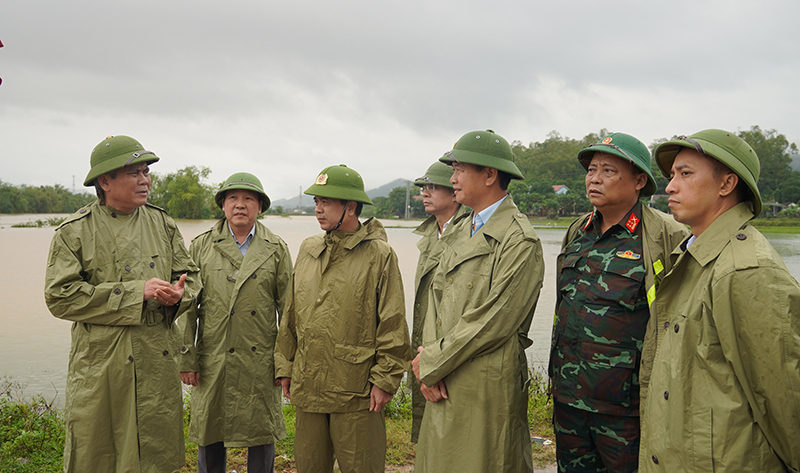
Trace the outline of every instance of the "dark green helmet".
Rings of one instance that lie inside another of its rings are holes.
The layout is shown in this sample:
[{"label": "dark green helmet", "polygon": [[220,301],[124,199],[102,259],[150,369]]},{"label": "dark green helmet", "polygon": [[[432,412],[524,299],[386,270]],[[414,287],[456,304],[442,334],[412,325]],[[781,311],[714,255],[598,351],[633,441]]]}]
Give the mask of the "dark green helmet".
[{"label": "dark green helmet", "polygon": [[96,178],[102,175],[129,165],[144,162],[149,164],[160,160],[153,152],[145,150],[138,141],[128,136],[119,135],[117,136],[109,136],[95,147],[92,151],[90,160],[91,168],[84,182],[84,186],[93,186]]},{"label": "dark green helmet", "polygon": [[424,176],[420,177],[415,180],[414,185],[421,187],[427,185],[432,184],[453,189],[453,185],[449,182],[453,172],[452,168],[443,162],[437,161],[428,168]]},{"label": "dark green helmet", "polygon": [[239,189],[252,191],[259,194],[262,204],[261,212],[265,212],[270,206],[270,199],[264,191],[261,181],[255,176],[249,173],[243,172],[232,174],[222,185],[215,195],[215,201],[218,206],[222,208],[226,192],[230,190]]},{"label": "dark green helmet", "polygon": [[753,209],[756,216],[760,215],[763,203],[757,184],[760,173],[760,162],[758,156],[749,144],[735,134],[719,129],[708,129],[696,133],[690,136],[680,136],[675,139],[658,145],[654,151],[654,155],[657,165],[664,176],[668,177],[675,158],[682,148],[689,148],[711,157],[726,165],[744,181],[753,195]]},{"label": "dark green helmet", "polygon": [[657,187],[651,169],[651,160],[650,153],[646,146],[636,138],[630,135],[622,133],[613,133],[603,138],[601,141],[579,151],[578,155],[578,159],[585,169],[587,169],[595,152],[603,152],[613,155],[630,162],[637,168],[647,174],[647,183],[639,194],[643,196],[649,196],[655,193]]},{"label": "dark green helmet", "polygon": [[503,137],[497,134],[492,130],[470,132],[464,135],[455,143],[453,150],[447,152],[438,160],[450,165],[454,162],[461,162],[496,169],[507,173],[516,179],[524,179],[523,175],[514,162],[513,153],[509,144]]},{"label": "dark green helmet", "polygon": [[364,185],[361,176],[354,170],[343,164],[336,166],[330,166],[322,170],[318,176],[314,184],[304,191],[305,194],[314,196],[339,199],[358,202],[365,204],[373,205],[372,202],[364,190]]}]

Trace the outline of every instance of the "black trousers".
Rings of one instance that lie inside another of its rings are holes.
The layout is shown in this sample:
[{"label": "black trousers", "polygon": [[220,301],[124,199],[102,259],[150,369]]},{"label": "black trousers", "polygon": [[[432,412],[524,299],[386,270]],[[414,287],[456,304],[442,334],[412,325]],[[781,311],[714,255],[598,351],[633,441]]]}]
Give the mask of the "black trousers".
[{"label": "black trousers", "polygon": [[[199,446],[198,451],[198,473],[226,473],[226,468],[227,452],[223,442],[218,442],[205,446]],[[274,444],[268,444],[256,446],[248,447],[248,452],[247,469],[248,473],[270,473],[274,471],[274,455],[275,453]]]}]

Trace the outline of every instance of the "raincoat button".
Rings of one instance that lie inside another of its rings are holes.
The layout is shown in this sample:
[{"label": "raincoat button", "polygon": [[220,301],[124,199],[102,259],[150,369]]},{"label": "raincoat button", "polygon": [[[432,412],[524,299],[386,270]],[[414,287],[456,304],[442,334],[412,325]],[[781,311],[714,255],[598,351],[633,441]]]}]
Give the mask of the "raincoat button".
[{"label": "raincoat button", "polygon": [[254,311],[251,311],[251,315],[254,315],[252,316],[256,315],[256,311],[252,310]]},{"label": "raincoat button", "polygon": [[234,353],[235,351],[235,349],[234,348],[230,348],[229,351],[229,353]]},{"label": "raincoat button", "polygon": [[652,461],[656,464],[660,463],[659,462],[657,456],[653,455],[652,457]]},{"label": "raincoat button", "polygon": [[182,346],[181,348],[181,352],[186,352],[187,350],[186,346]]},{"label": "raincoat button", "polygon": [[126,265],[125,268],[125,270],[129,272],[130,270],[131,272],[131,267],[128,265]]},{"label": "raincoat button", "polygon": [[230,312],[230,316],[233,316],[234,315],[234,311],[232,309]]},{"label": "raincoat button", "polygon": [[117,217],[116,213],[111,212],[113,213],[111,213],[112,218],[116,218]]},{"label": "raincoat button", "polygon": [[152,268],[156,267],[155,266],[155,263],[154,262],[150,262],[149,266]]},{"label": "raincoat button", "polygon": [[664,399],[668,401],[669,395],[668,391],[665,391],[664,394]]},{"label": "raincoat button", "polygon": [[82,214],[86,212],[86,209],[81,209],[80,212]]},{"label": "raincoat button", "polygon": [[736,238],[741,241],[746,240],[747,238],[746,234],[740,233],[736,235]]},{"label": "raincoat button", "polygon": [[467,283],[466,287],[469,289],[471,289],[473,287],[472,283]]},{"label": "raincoat button", "polygon": [[254,346],[250,348],[252,349],[251,350],[254,352],[256,351],[256,347]]},{"label": "raincoat button", "polygon": [[320,302],[321,304],[321,300],[319,297],[316,302],[319,304]]},{"label": "raincoat button", "polygon": [[447,278],[447,282],[451,284],[452,284],[453,280],[452,277],[448,277],[450,278]]},{"label": "raincoat button", "polygon": [[164,350],[162,354],[164,355],[162,356],[167,356],[169,355],[169,351],[168,350]]},{"label": "raincoat button", "polygon": [[131,364],[134,360],[133,356],[129,356],[128,359],[130,363],[131,361]]},{"label": "raincoat button", "polygon": [[677,333],[679,332],[679,326],[680,325],[676,324],[674,326],[674,332]]},{"label": "raincoat button", "polygon": [[254,272],[251,276],[252,279],[256,279],[257,276]]},{"label": "raincoat button", "polygon": [[665,329],[669,329],[668,328],[670,324],[669,322],[665,322],[663,325],[664,330]]},{"label": "raincoat button", "polygon": [[113,292],[116,295],[120,295],[121,292],[119,288],[115,288]]}]

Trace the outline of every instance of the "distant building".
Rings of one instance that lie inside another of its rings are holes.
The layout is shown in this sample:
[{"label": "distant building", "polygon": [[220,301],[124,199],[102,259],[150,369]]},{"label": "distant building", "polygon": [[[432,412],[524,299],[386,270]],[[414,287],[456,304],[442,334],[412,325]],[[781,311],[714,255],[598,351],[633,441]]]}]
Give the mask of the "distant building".
[{"label": "distant building", "polygon": [[565,185],[553,185],[552,187],[555,194],[560,195],[566,194],[569,190],[567,186]]}]

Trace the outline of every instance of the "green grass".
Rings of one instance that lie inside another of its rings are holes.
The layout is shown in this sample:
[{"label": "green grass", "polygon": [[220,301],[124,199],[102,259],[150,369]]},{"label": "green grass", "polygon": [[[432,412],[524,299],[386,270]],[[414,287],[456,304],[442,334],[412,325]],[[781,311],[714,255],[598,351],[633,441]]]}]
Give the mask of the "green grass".
[{"label": "green grass", "polygon": [[[0,471],[12,473],[35,473],[49,472],[56,473],[62,471],[62,460],[64,444],[64,424],[62,412],[38,395],[30,399],[23,398],[24,385],[3,378],[0,382]],[[410,440],[412,412],[411,397],[408,387],[403,383],[394,398],[385,408],[386,417],[387,451],[386,463],[389,468],[414,464],[416,446]],[[528,405],[528,418],[532,435],[553,440],[552,415],[552,403],[547,394],[547,377],[542,373],[532,371]],[[275,472],[294,472],[294,461],[295,411],[292,405],[284,405],[283,410],[287,434],[286,439],[276,443]],[[533,443],[534,466],[552,465],[555,461],[555,449],[553,445],[543,446]],[[228,469],[246,473],[247,448],[233,448],[228,450]],[[197,471],[197,445],[186,440],[186,465],[181,469],[181,473],[192,473]],[[189,397],[184,398],[184,436],[188,439],[188,427],[190,419]]]},{"label": "green grass", "polygon": [[39,228],[51,226],[57,226],[67,219],[65,217],[52,217],[42,220],[38,219],[33,221],[22,222],[16,223],[11,225],[12,228]]}]

